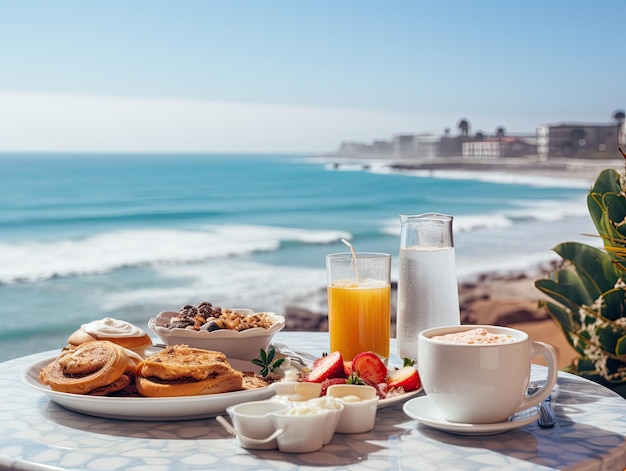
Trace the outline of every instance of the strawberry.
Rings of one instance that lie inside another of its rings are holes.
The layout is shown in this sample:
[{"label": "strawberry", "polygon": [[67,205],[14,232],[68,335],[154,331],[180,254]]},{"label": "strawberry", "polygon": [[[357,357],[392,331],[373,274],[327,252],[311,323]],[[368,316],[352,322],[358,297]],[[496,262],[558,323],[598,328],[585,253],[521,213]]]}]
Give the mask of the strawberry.
[{"label": "strawberry", "polygon": [[327,353],[323,353],[321,357],[317,358],[313,363],[311,369],[314,369],[318,367],[325,358],[327,355]]},{"label": "strawberry", "polygon": [[345,378],[343,359],[340,352],[336,351],[315,361],[318,366],[314,366],[308,376],[307,381],[312,382],[320,383],[329,378]]},{"label": "strawberry", "polygon": [[359,353],[355,356],[352,362],[353,371],[367,383],[373,383],[375,384],[385,382],[387,375],[387,368],[380,358],[372,351]]},{"label": "strawberry", "polygon": [[378,397],[381,399],[385,399],[387,395],[389,388],[388,384],[385,382],[381,383],[379,383],[375,385]]},{"label": "strawberry", "polygon": [[348,381],[344,378],[330,378],[323,381],[322,382],[321,396],[325,396],[328,388],[329,386],[337,384],[346,384]]},{"label": "strawberry", "polygon": [[344,372],[346,377],[349,377],[353,372],[352,362],[350,361],[344,361]]},{"label": "strawberry", "polygon": [[402,387],[406,393],[418,389],[421,383],[417,370],[412,366],[405,366],[392,373],[386,381],[390,388],[397,388]]}]

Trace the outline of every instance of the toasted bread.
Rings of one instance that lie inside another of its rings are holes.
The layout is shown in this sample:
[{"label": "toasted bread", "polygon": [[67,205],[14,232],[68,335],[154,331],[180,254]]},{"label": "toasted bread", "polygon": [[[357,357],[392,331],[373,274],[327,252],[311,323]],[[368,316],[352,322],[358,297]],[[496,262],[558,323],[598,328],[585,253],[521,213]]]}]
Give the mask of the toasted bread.
[{"label": "toasted bread", "polygon": [[140,376],[136,377],[136,386],[139,393],[144,396],[153,397],[165,397],[186,396],[205,395],[229,392],[241,390],[243,378],[242,374],[233,369],[230,373],[222,374],[213,378],[198,381],[194,380],[164,381],[154,377],[146,378]]},{"label": "toasted bread", "polygon": [[188,347],[184,345],[176,345],[165,348],[161,351],[150,356],[142,361],[137,368],[137,374],[143,377],[154,377],[164,380],[178,380],[188,378],[196,380],[203,380],[221,374],[229,372],[232,368],[223,353],[219,352]]},{"label": "toasted bread", "polygon": [[144,396],[159,397],[186,396],[211,394],[235,391],[242,389],[243,375],[231,367],[223,353],[193,348],[183,345],[176,345],[167,348],[147,358],[140,363],[136,371],[136,384],[138,392]]}]

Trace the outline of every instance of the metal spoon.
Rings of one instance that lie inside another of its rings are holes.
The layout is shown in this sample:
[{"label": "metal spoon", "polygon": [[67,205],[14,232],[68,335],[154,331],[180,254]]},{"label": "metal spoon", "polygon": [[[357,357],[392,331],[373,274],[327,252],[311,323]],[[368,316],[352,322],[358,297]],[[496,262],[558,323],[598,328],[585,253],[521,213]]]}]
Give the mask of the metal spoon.
[{"label": "metal spoon", "polygon": [[[540,416],[536,423],[543,428],[551,428],[555,426],[556,422],[554,413],[551,407],[551,393],[539,405]],[[529,383],[528,390],[528,395],[533,395],[536,391],[540,389],[539,385],[535,381]]]},{"label": "metal spoon", "polygon": [[540,403],[540,416],[537,422],[540,427],[546,428],[550,428],[554,427],[556,422],[554,414],[551,407],[551,394],[549,394],[545,400]]}]

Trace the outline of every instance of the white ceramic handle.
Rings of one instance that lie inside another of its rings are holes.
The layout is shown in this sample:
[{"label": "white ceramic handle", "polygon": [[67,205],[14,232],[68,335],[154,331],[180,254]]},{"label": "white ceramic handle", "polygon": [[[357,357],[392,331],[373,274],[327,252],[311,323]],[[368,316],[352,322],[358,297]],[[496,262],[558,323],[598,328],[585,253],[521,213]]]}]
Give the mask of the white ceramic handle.
[{"label": "white ceramic handle", "polygon": [[269,436],[265,438],[261,439],[256,439],[248,437],[242,434],[237,432],[235,428],[224,418],[221,416],[217,416],[216,419],[228,432],[235,436],[252,444],[258,445],[265,444],[275,439],[283,433],[284,433],[284,429],[280,428],[276,430]]},{"label": "white ceramic handle", "polygon": [[556,384],[558,377],[557,358],[556,353],[553,347],[545,343],[541,342],[531,341],[531,360],[540,355],[545,357],[547,364],[547,376],[546,383],[536,392],[530,396],[526,396],[520,405],[516,412],[519,412],[530,408],[537,405],[549,395]]}]

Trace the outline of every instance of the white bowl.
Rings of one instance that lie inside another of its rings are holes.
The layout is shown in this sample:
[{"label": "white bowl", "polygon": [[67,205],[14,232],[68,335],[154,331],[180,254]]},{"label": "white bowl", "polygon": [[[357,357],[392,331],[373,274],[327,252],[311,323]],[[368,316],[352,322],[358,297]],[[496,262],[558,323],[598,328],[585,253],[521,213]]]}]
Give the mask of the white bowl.
[{"label": "white bowl", "polygon": [[283,429],[283,433],[276,438],[279,451],[290,453],[307,453],[317,451],[330,442],[343,409],[341,402],[336,404],[337,409],[321,409],[305,414],[296,414],[292,412],[300,406],[293,403],[288,410],[281,410],[270,413],[276,429]]},{"label": "white bowl", "polygon": [[[378,397],[375,388],[371,386],[357,385],[349,385],[330,385],[327,390],[327,395],[340,401],[344,406],[343,411],[336,428],[336,433],[362,433],[370,431],[374,428],[378,402]],[[348,398],[356,396],[358,400],[349,402]]]},{"label": "white bowl", "polygon": [[233,426],[237,432],[237,439],[238,443],[242,448],[257,449],[273,449],[277,448],[277,441],[275,438],[266,442],[266,437],[270,437],[275,431],[274,423],[271,417],[271,413],[284,410],[290,405],[267,401],[253,401],[230,406],[226,410],[233,422]]},{"label": "white bowl", "polygon": [[[172,317],[178,317],[180,313],[172,311],[164,311],[149,320],[148,325],[151,330],[155,332],[167,346],[184,344],[194,348],[199,348],[222,352],[229,358],[248,360],[258,357],[260,349],[267,350],[274,334],[285,327],[285,317],[272,313],[265,313],[274,318],[273,324],[267,329],[259,327],[239,331],[227,329],[221,329],[210,332],[205,330],[198,331],[180,328],[169,329],[165,326]],[[251,309],[230,309],[236,312],[247,315],[255,314]]]},{"label": "white bowl", "polygon": [[298,381],[280,381],[269,384],[269,389],[275,393],[275,397],[270,398],[274,401],[285,402],[301,402],[320,397],[322,387],[322,383],[317,383]]}]

